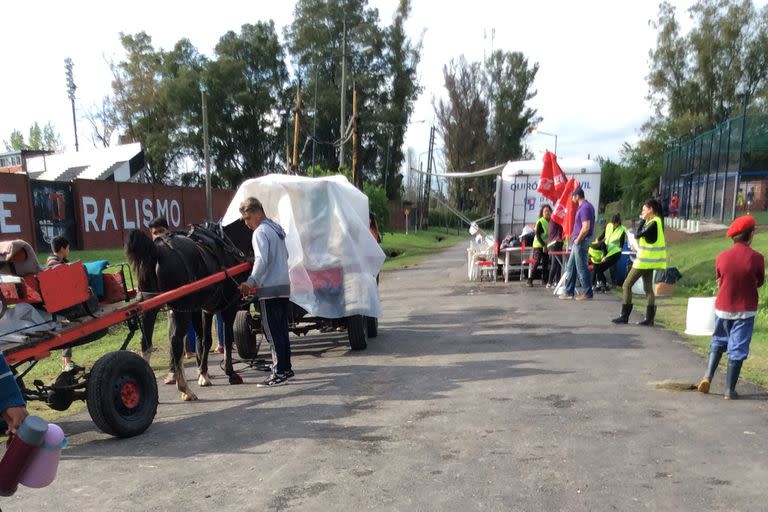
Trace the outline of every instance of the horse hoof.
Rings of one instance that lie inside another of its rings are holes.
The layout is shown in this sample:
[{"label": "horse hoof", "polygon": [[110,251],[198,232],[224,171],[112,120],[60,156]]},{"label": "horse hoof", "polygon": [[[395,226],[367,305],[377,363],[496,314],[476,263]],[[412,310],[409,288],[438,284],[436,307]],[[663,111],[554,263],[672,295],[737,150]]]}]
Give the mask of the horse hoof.
[{"label": "horse hoof", "polygon": [[212,383],[210,379],[207,374],[200,374],[198,380],[198,382],[199,386],[204,387],[212,386]]},{"label": "horse hoof", "polygon": [[181,393],[181,400],[184,401],[194,401],[198,399],[196,395],[192,392],[184,393],[185,392]]},{"label": "horse hoof", "polygon": [[229,384],[231,385],[235,385],[242,384],[243,382],[242,376],[241,378],[239,374],[233,372],[233,373],[229,375]]}]

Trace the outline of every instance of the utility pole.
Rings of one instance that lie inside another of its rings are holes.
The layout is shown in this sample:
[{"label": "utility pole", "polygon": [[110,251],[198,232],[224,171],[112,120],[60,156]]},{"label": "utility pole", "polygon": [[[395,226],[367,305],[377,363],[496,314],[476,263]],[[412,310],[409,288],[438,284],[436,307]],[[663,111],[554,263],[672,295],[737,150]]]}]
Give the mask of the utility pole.
[{"label": "utility pole", "polygon": [[297,84],[296,101],[294,109],[294,127],[293,146],[292,171],[294,175],[298,173],[298,149],[299,127],[301,112],[301,82],[300,78]]},{"label": "utility pole", "polygon": [[204,154],[204,161],[206,177],[205,183],[206,185],[206,200],[207,218],[210,222],[213,220],[213,207],[212,200],[211,177],[210,167],[209,146],[208,126],[207,103],[207,95],[204,87],[201,87],[202,107],[203,138]]},{"label": "utility pole", "polygon": [[358,155],[359,133],[359,117],[357,109],[357,99],[356,88],[353,87],[352,124],[352,168],[353,184],[362,191],[363,185],[362,174],[358,168]]},{"label": "utility pole", "polygon": [[74,82],[73,75],[73,62],[71,58],[65,58],[65,73],[67,84],[68,97],[71,102],[72,113],[74,129],[75,144],[76,152],[79,152],[79,147],[77,131],[76,113],[75,104],[75,92],[77,87]]},{"label": "utility pole", "polygon": [[341,88],[340,99],[340,137],[339,160],[339,168],[344,164],[344,147],[345,125],[345,96],[346,52],[346,22],[344,19],[343,24],[342,62]]},{"label": "utility pole", "polygon": [[428,218],[429,209],[431,186],[431,178],[434,161],[433,154],[435,138],[435,128],[433,124],[430,130],[430,134],[427,167],[427,173],[425,181],[424,200],[424,205],[426,216],[426,226],[429,227],[429,216]]},{"label": "utility pole", "polygon": [[314,79],[315,83],[314,92],[313,123],[312,146],[312,159],[311,176],[314,177],[315,169],[316,143],[316,135],[317,113],[317,105],[318,83],[317,62],[314,63],[315,71],[315,75]]}]

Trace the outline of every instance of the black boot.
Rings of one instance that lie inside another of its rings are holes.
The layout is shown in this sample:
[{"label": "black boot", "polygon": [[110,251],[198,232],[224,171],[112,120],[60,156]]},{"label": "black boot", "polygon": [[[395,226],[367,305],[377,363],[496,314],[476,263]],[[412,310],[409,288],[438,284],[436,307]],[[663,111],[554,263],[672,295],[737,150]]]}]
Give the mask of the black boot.
[{"label": "black boot", "polygon": [[528,277],[527,284],[528,287],[532,287],[534,286],[533,282],[533,278]]},{"label": "black boot", "polygon": [[633,304],[622,304],[621,316],[613,319],[612,322],[618,324],[628,324],[629,317],[633,308]]},{"label": "black boot", "polygon": [[707,369],[704,377],[699,383],[697,387],[698,391],[704,393],[709,393],[710,385],[725,349],[726,348],[718,348],[710,351],[708,360]]},{"label": "black boot", "polygon": [[736,361],[729,359],[727,368],[726,385],[726,389],[723,398],[729,400],[738,398],[738,395],[735,389],[740,373],[743,362],[743,360]]},{"label": "black boot", "polygon": [[656,305],[652,306],[647,306],[646,311],[646,316],[644,320],[637,323],[637,325],[650,326],[654,326],[654,322],[656,311]]}]

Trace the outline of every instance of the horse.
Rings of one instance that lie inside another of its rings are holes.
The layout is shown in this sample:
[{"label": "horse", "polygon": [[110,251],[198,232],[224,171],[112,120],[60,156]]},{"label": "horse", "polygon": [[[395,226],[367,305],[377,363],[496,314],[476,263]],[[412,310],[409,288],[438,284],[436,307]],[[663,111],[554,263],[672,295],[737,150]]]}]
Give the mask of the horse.
[{"label": "horse", "polygon": [[[139,287],[143,293],[160,293],[172,290],[221,271],[245,260],[245,255],[230,242],[216,225],[196,226],[188,234],[168,233],[153,240],[141,230],[132,230],[125,241],[125,252],[129,262],[136,271]],[[212,343],[212,325],[215,312],[223,315],[225,354],[225,373],[229,378],[229,384],[242,384],[242,378],[234,372],[232,360],[233,326],[240,300],[237,277],[242,280],[245,276],[232,277],[169,303],[169,335],[172,355],[171,368],[183,401],[197,400],[184,378],[182,359],[184,348],[184,337],[191,321],[197,336],[196,355],[198,370],[198,384],[203,387],[212,385],[208,373],[208,357]]]}]

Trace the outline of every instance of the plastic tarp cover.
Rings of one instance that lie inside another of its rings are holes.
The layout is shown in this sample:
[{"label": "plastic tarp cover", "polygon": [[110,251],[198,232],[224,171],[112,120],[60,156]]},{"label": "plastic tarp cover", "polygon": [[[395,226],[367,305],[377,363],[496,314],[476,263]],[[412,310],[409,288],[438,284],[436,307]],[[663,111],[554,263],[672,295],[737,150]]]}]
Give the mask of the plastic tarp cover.
[{"label": "plastic tarp cover", "polygon": [[386,256],[370,232],[368,198],[341,176],[314,178],[272,174],[246,181],[239,187],[222,220],[224,227],[241,219],[239,206],[247,197],[254,197],[261,202],[267,216],[281,225],[286,232],[286,243],[289,256],[289,270],[291,286],[291,301],[305,309],[309,315],[325,318],[341,318],[359,314],[372,317],[381,317],[381,309],[376,279]]}]

